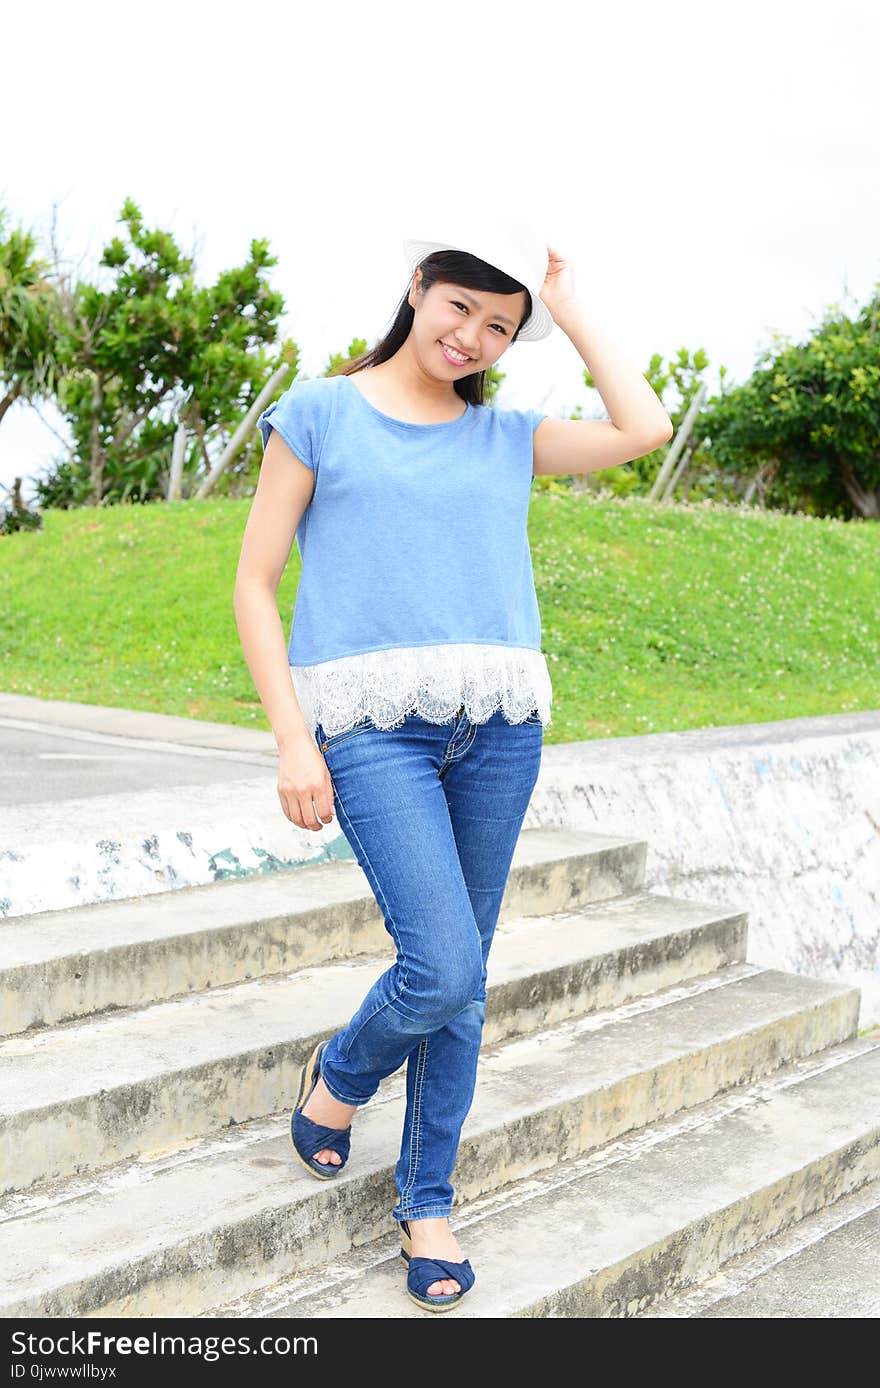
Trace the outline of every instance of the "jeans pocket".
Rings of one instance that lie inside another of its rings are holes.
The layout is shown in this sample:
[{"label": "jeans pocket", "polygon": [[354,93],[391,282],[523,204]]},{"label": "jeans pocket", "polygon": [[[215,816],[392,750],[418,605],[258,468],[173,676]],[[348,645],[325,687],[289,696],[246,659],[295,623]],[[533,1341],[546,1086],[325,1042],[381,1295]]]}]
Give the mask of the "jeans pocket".
[{"label": "jeans pocket", "polygon": [[531,711],[524,721],[528,724],[535,724],[543,726],[542,720],[539,711],[536,709]]},{"label": "jeans pocket", "polygon": [[322,725],[318,724],[316,730],[316,739],[321,750],[325,751],[376,726],[371,717],[367,716],[364,720],[350,728],[328,736],[324,731]]}]

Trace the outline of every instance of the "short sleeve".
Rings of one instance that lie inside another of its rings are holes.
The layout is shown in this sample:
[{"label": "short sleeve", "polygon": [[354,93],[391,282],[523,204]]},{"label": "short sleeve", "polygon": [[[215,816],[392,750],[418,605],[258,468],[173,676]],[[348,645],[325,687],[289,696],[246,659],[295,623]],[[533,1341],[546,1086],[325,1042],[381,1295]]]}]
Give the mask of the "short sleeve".
[{"label": "short sleeve", "polygon": [[331,378],[317,378],[294,381],[280,397],[263,411],[257,421],[265,450],[271,431],[274,427],[296,456],[313,472],[317,472],[321,449],[329,422],[331,398],[330,392]]},{"label": "short sleeve", "polygon": [[529,422],[532,438],[538,426],[548,416],[541,412],[527,409],[526,414]]}]

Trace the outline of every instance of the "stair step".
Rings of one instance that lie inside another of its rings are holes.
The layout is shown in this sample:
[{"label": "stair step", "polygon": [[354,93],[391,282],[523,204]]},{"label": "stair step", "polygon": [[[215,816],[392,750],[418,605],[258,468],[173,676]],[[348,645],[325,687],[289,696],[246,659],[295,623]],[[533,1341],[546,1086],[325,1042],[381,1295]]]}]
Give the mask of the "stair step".
[{"label": "stair step", "polygon": [[880,1181],[873,1181],[726,1263],[723,1269],[691,1290],[662,1300],[640,1314],[642,1318],[876,1318],[880,1313]]},{"label": "stair step", "polygon": [[[129,1007],[383,949],[389,939],[367,879],[356,861],[332,862],[146,896],[36,914],[7,921],[0,930],[0,1035],[16,1034],[114,1008]],[[646,844],[642,841],[580,831],[533,829],[520,834],[500,917],[565,911],[642,887],[644,880]]]},{"label": "stair step", "polygon": [[[5,1191],[92,1170],[282,1109],[297,1089],[300,1067],[317,1040],[345,1026],[370,986],[394,958],[390,940],[387,957],[334,962],[14,1037],[0,1043],[0,1165]],[[484,1041],[489,1044],[724,967],[745,954],[746,920],[742,913],[727,914],[718,905],[640,893],[557,915],[500,921],[490,956]]]},{"label": "stair step", "polygon": [[[493,1201],[472,1202],[451,1223],[476,1273],[476,1284],[452,1314],[433,1318],[451,1326],[462,1318],[629,1317],[661,1303],[663,1296],[714,1272],[735,1255],[796,1224],[805,1215],[880,1179],[880,1045],[852,1042],[841,1064],[830,1058],[816,1073],[758,1085],[691,1113],[686,1120],[646,1130],[578,1162],[567,1163]],[[399,1240],[395,1234],[372,1247],[333,1259],[318,1270],[213,1309],[202,1315],[310,1319],[432,1316],[407,1297]]]},{"label": "stair step", "polygon": [[[299,1167],[289,1145],[289,1113],[227,1130],[182,1149],[35,1194],[24,1192],[7,1197],[0,1207],[0,1265],[7,1269],[1,1315],[196,1315],[292,1272],[306,1273],[386,1233],[395,1197],[393,1174],[403,1121],[405,1070],[399,1070],[355,1117],[351,1165],[333,1182],[320,1183]],[[557,1162],[576,1160],[606,1143],[733,1089],[730,1105],[748,1104],[752,1131],[740,1131],[736,1157],[745,1173],[771,1165],[763,1122],[774,1086],[744,1100],[740,1088],[802,1056],[820,1054],[800,1072],[830,1069],[821,1052],[854,1036],[859,1002],[858,989],[736,963],[715,974],[486,1049],[481,1056],[474,1102],[464,1125],[454,1181],[458,1204],[488,1198],[512,1180],[525,1180],[527,1189],[558,1182]],[[849,1052],[858,1058],[863,1089],[857,1105],[844,1065],[833,1067],[831,1087],[840,1089],[840,1114],[828,1120],[828,1142],[837,1134],[841,1149],[874,1133],[855,1117],[874,1114],[871,1083],[880,1084],[880,1055],[863,1056],[857,1039]],[[698,1150],[672,1164],[664,1179],[688,1191],[694,1207],[719,1195]],[[790,1105],[793,1153],[824,1124],[821,1094],[816,1115]],[[586,1221],[575,1211],[566,1217],[559,1248],[583,1251],[595,1222],[592,1208]],[[597,1208],[620,1209],[630,1184],[614,1174]],[[487,1293],[513,1274],[509,1263],[501,1276],[488,1263],[482,1279]],[[525,1264],[516,1264],[515,1295],[531,1286]],[[823,1182],[814,1179],[797,1198],[820,1200]],[[521,1242],[503,1237],[502,1246],[533,1248],[534,1232]],[[662,1213],[668,1206],[662,1186],[656,1196]],[[603,1216],[599,1226],[613,1232],[615,1220]],[[632,1150],[641,1150],[646,1140],[636,1133]]]}]

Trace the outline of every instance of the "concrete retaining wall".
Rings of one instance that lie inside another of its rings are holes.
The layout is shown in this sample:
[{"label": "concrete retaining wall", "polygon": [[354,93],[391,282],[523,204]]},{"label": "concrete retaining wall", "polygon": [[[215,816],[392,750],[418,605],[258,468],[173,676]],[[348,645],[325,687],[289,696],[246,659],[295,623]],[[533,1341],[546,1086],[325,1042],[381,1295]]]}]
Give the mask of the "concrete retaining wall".
[{"label": "concrete retaining wall", "polygon": [[[646,887],[683,897],[727,902],[749,911],[749,960],[811,976],[854,983],[863,990],[860,1026],[880,1023],[880,710],[865,713],[545,746],[541,774],[525,825],[582,828],[643,838],[648,842]],[[57,803],[17,805],[0,809],[0,917],[13,917],[98,901],[151,893],[352,855],[335,822],[319,833],[297,830],[280,811],[274,768],[256,757],[255,776],[208,785],[166,785],[123,796],[101,795]],[[216,746],[215,725],[207,725],[203,743],[194,722],[190,745]],[[153,739],[161,719],[146,714]]]}]

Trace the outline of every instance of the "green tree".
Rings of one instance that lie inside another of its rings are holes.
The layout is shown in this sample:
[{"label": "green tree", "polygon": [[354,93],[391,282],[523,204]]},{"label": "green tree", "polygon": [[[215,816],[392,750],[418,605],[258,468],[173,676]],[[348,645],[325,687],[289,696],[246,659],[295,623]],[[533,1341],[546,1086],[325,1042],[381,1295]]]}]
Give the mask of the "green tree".
[{"label": "green tree", "polygon": [[[35,236],[19,228],[7,231],[7,214],[0,208],[0,424],[17,400],[33,404],[41,397],[52,395],[55,381],[54,334],[52,328],[54,289],[49,277],[49,265],[38,255]],[[41,524],[39,512],[28,507],[22,496],[23,477],[15,477],[11,488],[0,483],[0,533],[39,528]]]},{"label": "green tree", "polygon": [[768,486],[768,500],[817,513],[845,517],[880,518],[880,282],[872,298],[854,318],[849,318],[836,303],[829,308],[814,335],[798,344],[781,334],[773,334],[772,345],[760,356],[757,369],[746,383],[710,401],[702,422],[711,439],[711,453],[720,467],[761,473]]},{"label": "green tree", "polygon": [[[264,350],[278,338],[277,320],[284,308],[283,296],[266,284],[267,271],[277,263],[265,240],[251,240],[249,259],[241,266],[221,273],[215,285],[200,287],[195,282],[192,259],[182,253],[170,233],[145,227],[139,207],[128,198],[119,218],[126,231],[105,246],[99,265],[108,272],[106,287],[60,276],[55,321],[58,366],[57,403],[70,428],[74,442],[69,457],[55,461],[47,476],[37,481],[37,494],[44,505],[78,505],[161,498],[167,494],[173,439],[179,423],[186,428],[188,441],[183,459],[184,495],[188,495],[212,466],[212,458],[256,396],[280,354]],[[295,346],[284,343],[280,356],[295,360]]]},{"label": "green tree", "polygon": [[36,240],[31,233],[20,229],[6,230],[7,214],[0,208],[0,423],[17,399],[31,400],[53,389],[55,384],[52,323],[54,295],[47,263],[37,255]]}]

